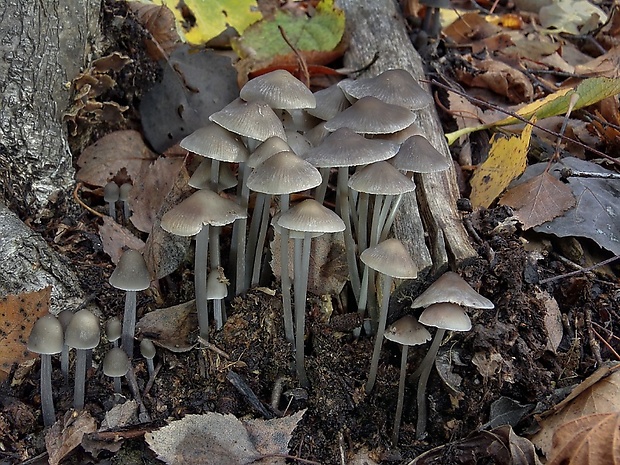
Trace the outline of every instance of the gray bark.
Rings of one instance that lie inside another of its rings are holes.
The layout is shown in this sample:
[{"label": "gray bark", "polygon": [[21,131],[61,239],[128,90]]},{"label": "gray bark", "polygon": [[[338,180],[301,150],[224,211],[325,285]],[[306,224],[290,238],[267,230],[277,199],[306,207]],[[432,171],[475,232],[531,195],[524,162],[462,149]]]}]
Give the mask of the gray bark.
[{"label": "gray bark", "polygon": [[21,211],[38,212],[61,190],[68,190],[73,183],[74,176],[71,153],[68,147],[62,116],[70,101],[70,83],[87,61],[98,34],[100,1],[94,0],[5,0],[0,13],[0,106],[0,154],[1,198]]},{"label": "gray bark", "polygon": [[[414,193],[405,195],[393,228],[395,236],[405,243],[421,271],[432,266],[436,270],[446,268],[449,263],[454,266],[476,255],[456,207],[456,201],[459,197],[454,169],[439,173],[415,176],[417,188]],[[374,57],[378,56],[377,60],[363,73],[364,77],[375,76],[388,69],[401,68],[407,70],[418,80],[425,78],[421,59],[408,37],[401,14],[392,0],[339,0],[338,5],[345,10],[350,45],[345,57],[345,63],[348,68],[359,69],[371,63]],[[432,108],[416,112],[417,122],[430,143],[448,158],[450,155],[436,109]]]}]

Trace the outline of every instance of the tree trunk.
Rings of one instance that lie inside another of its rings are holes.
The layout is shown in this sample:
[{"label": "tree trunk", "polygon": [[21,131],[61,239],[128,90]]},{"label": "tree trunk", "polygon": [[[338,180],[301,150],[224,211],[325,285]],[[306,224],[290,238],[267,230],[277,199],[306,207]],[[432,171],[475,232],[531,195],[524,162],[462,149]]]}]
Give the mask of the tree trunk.
[{"label": "tree trunk", "polygon": [[[456,266],[465,260],[477,255],[471,244],[456,207],[456,202],[459,197],[454,168],[440,173],[416,175],[417,191],[405,195],[393,227],[394,233],[409,249],[420,270],[431,268],[435,270],[445,269],[449,264]],[[401,68],[407,70],[418,80],[425,78],[421,59],[411,43],[401,14],[392,0],[338,0],[339,6],[345,10],[350,45],[345,57],[345,65],[352,69],[359,69],[370,64],[376,55],[376,60],[361,76],[375,76],[388,69]],[[450,156],[436,108],[416,112],[417,121],[427,139],[446,157]]]},{"label": "tree trunk", "polygon": [[0,173],[2,177],[0,199],[24,214],[36,214],[61,190],[68,190],[73,183],[74,175],[71,156],[62,119],[62,113],[67,108],[70,97],[70,83],[87,61],[94,43],[98,41],[100,2],[95,0],[4,1],[0,18],[0,84],[1,100],[0,123]]}]

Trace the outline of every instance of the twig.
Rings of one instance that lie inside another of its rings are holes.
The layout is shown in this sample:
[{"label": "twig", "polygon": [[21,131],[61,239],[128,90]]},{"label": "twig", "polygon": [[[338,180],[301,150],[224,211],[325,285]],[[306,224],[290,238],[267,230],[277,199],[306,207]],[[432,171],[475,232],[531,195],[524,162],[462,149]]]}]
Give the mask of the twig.
[{"label": "twig", "polygon": [[620,356],[608,342],[593,328],[592,327],[592,331],[607,348],[613,353],[617,360],[620,360]]},{"label": "twig", "polygon": [[225,352],[221,349],[199,336],[198,340],[203,347],[212,351],[219,355],[227,360],[230,360],[230,356]]},{"label": "twig", "polygon": [[571,177],[595,178],[600,179],[620,179],[620,173],[616,173],[612,172],[604,173],[597,172],[579,171],[573,170],[572,168],[566,167],[560,170],[561,177],[564,179]]},{"label": "twig", "polygon": [[544,284],[583,273],[589,272],[601,266],[603,266],[613,262],[620,258],[620,254],[615,256],[598,263],[586,268],[579,267],[579,265],[572,263],[576,266],[580,268],[575,271],[545,279],[540,281],[539,284]]},{"label": "twig", "polygon": [[76,202],[85,209],[97,216],[103,218],[105,215],[102,214],[93,209],[89,206],[83,202],[79,196],[79,190],[82,186],[82,182],[78,182],[73,192],[73,196]]},{"label": "twig", "polygon": [[592,310],[590,306],[586,305],[584,309],[585,322],[588,333],[588,343],[596,361],[598,366],[602,365],[603,361],[600,352],[600,347],[594,335],[595,331],[592,327]]},{"label": "twig", "polygon": [[249,402],[251,406],[267,419],[273,419],[276,415],[267,409],[241,376],[232,370],[226,375],[226,378],[245,398]]},{"label": "twig", "polygon": [[283,39],[291,49],[296,56],[298,60],[304,79],[304,83],[306,87],[310,87],[310,77],[306,61],[300,53],[298,49],[291,43],[286,34],[282,26],[278,24],[278,28]]}]

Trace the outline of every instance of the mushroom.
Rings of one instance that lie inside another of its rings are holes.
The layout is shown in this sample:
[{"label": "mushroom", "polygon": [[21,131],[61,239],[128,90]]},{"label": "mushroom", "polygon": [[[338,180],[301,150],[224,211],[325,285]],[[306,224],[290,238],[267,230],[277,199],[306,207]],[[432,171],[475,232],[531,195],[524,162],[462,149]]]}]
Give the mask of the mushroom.
[{"label": "mushroom", "polygon": [[113,378],[114,382],[114,389],[116,393],[121,393],[121,377],[126,375],[130,368],[130,361],[125,351],[117,347],[112,347],[106,354],[103,361],[103,371],[105,375]]},{"label": "mushroom", "polygon": [[346,97],[340,86],[336,85],[331,86],[314,93],[316,101],[316,107],[306,109],[307,113],[320,119],[326,121],[331,119],[351,105],[349,101]]},{"label": "mushroom", "polygon": [[133,358],[133,345],[136,321],[136,292],[147,289],[150,285],[150,275],[143,257],[141,253],[135,250],[129,249],[124,251],[114,271],[109,279],[110,285],[117,289],[126,291],[124,312],[122,328],[122,335],[121,346],[125,351],[130,359]]},{"label": "mushroom", "polygon": [[132,183],[125,183],[120,186],[119,191],[119,199],[122,203],[123,209],[123,218],[126,224],[129,220],[129,216],[130,218],[131,211],[129,203],[129,194],[133,187]]},{"label": "mushroom", "polygon": [[117,317],[113,317],[106,321],[105,328],[105,333],[107,340],[111,343],[113,347],[118,347],[119,343],[118,342],[122,335],[122,325],[120,321]]},{"label": "mushroom", "polygon": [[119,186],[113,181],[109,181],[104,187],[104,201],[108,203],[109,215],[112,219],[116,221],[116,203],[119,199]]},{"label": "mushroom", "polygon": [[399,383],[397,406],[394,423],[392,442],[394,446],[398,443],[399,432],[404,402],[404,393],[407,363],[408,346],[424,344],[431,339],[431,335],[425,327],[421,324],[411,315],[406,315],[388,327],[384,334],[384,338],[402,345],[401,361]]},{"label": "mushroom", "polygon": [[148,373],[150,378],[154,376],[155,369],[153,360],[156,354],[156,348],[152,341],[147,338],[143,338],[140,344],[140,349],[142,356],[146,359]]},{"label": "mushroom", "polygon": [[100,333],[99,322],[97,318],[92,312],[87,309],[83,309],[75,313],[65,332],[65,339],[68,346],[76,349],[75,377],[74,398],[74,407],[77,411],[83,409],[85,393],[86,363],[89,352],[98,345],[100,338]]},{"label": "mushroom", "polygon": [[[222,267],[218,267],[211,270],[207,278],[207,300],[213,301],[214,313],[216,317],[216,328],[220,329],[223,324],[225,317],[221,304],[228,294],[228,290],[227,286],[229,282],[226,278]],[[217,315],[221,315],[221,323],[217,323]]]},{"label": "mushroom", "polygon": [[[69,348],[63,339],[63,346],[61,354],[61,370],[65,384],[69,383],[68,382],[69,360]],[[63,335],[74,314],[70,311],[66,310],[58,313],[58,319],[62,326]]]},{"label": "mushroom", "polygon": [[[307,199],[287,211],[282,213],[277,221],[278,225],[293,232],[304,233],[291,236],[294,238],[294,277],[295,337],[296,349],[295,353],[297,372],[301,385],[305,387],[310,385],[305,371],[304,358],[305,312],[311,245],[311,240],[314,234],[335,233],[345,230],[345,224],[339,216],[313,199]],[[287,247],[284,243],[280,247]]]},{"label": "mushroom", "polygon": [[254,78],[246,83],[240,91],[240,98],[248,102],[259,101],[264,102],[273,109],[293,109],[314,108],[316,105],[316,100],[314,94],[300,81],[287,71],[278,69]]},{"label": "mushroom", "polygon": [[63,350],[63,329],[61,324],[54,315],[48,314],[38,319],[33,326],[27,344],[27,349],[32,352],[39,354],[41,358],[40,379],[40,384],[41,404],[43,420],[45,426],[51,426],[55,421],[55,412],[52,394],[51,373],[52,369],[51,362],[51,355],[59,353]]},{"label": "mushroom", "polygon": [[467,331],[471,328],[471,322],[461,306],[483,309],[494,309],[494,304],[474,290],[467,282],[456,273],[449,271],[441,276],[412,302],[412,308],[426,307],[419,319],[420,323],[438,328],[428,352],[418,368],[411,378],[415,379],[419,375],[417,395],[418,417],[416,432],[417,439],[421,439],[425,433],[427,420],[425,394],[426,386],[436,355],[446,330]]},{"label": "mushroom", "polygon": [[[208,309],[206,296],[208,239],[209,235],[209,226],[222,226],[232,223],[237,219],[247,217],[247,211],[234,202],[221,197],[214,192],[205,189],[196,192],[164,214],[161,221],[161,228],[170,233],[185,237],[196,236],[195,264],[194,276],[196,299],[196,304],[201,337],[207,342],[209,328]],[[222,315],[216,315],[216,319],[220,320]]]},{"label": "mushroom", "polygon": [[373,247],[367,249],[361,254],[360,258],[365,265],[382,274],[383,281],[382,292],[382,301],[379,314],[379,320],[369,374],[369,378],[366,384],[366,392],[371,392],[374,386],[377,374],[380,353],[383,340],[383,336],[386,325],[389,302],[393,278],[406,279],[412,279],[417,277],[417,268],[405,246],[397,239],[388,239]]}]

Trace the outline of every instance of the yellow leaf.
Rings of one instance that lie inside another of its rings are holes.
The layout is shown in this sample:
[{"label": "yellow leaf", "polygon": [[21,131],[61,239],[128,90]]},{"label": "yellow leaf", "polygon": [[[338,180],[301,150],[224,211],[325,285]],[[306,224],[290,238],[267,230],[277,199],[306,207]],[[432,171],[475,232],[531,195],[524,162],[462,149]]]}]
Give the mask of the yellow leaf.
[{"label": "yellow leaf", "polygon": [[[501,194],[511,181],[523,173],[526,167],[526,158],[533,126],[528,124],[519,136],[500,137],[496,134],[492,139],[488,159],[478,167],[471,179],[472,192],[470,199],[474,207],[489,207],[494,200]],[[532,123],[536,122],[534,117]]]}]

